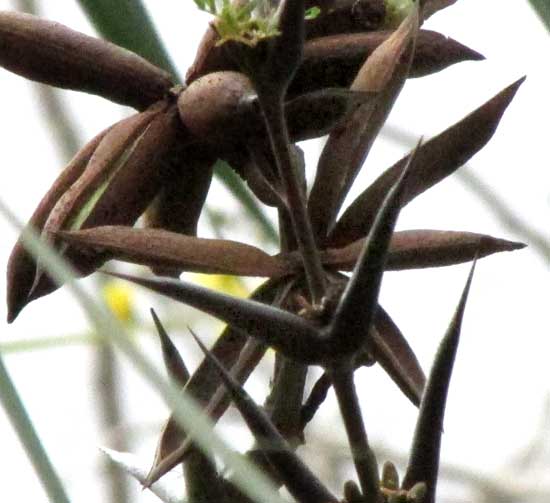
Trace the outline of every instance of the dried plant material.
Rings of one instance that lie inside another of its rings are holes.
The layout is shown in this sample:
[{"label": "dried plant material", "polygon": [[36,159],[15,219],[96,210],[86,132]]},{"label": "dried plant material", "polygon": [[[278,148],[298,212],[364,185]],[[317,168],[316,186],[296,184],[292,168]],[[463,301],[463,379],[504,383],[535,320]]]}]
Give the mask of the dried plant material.
[{"label": "dried plant material", "polygon": [[[306,363],[321,362],[329,353],[328,348],[324,346],[324,340],[314,326],[302,318],[286,311],[250,300],[236,298],[220,293],[186,282],[165,278],[160,279],[142,278],[125,274],[111,273],[113,276],[128,280],[168,297],[201,310],[243,331],[260,341],[280,351],[287,356]],[[291,340],[286,335],[290,333],[295,334]]]},{"label": "dried plant material", "polygon": [[348,363],[340,362],[330,369],[330,373],[339,408],[345,428],[349,445],[359,481],[364,503],[378,503],[382,500],[381,496],[379,472],[376,457],[369,444],[353,377],[353,370]]},{"label": "dried plant material", "polygon": [[136,229],[125,226],[104,226],[73,232],[62,232],[58,233],[65,241],[83,248],[108,252],[111,257],[156,268],[169,268],[185,271],[218,274],[230,274],[244,276],[259,276],[277,278],[289,273],[288,269],[279,259],[270,256],[258,248],[234,241],[217,239],[207,239],[184,235],[159,229]]},{"label": "dried plant material", "polygon": [[[411,177],[403,203],[405,205],[417,196],[455,171],[465,163],[487,143],[492,136],[502,116],[524,79],[524,77],[506,88],[490,100],[457,123],[424,144],[418,153],[417,168],[411,172]],[[387,191],[397,178],[408,159],[404,158],[387,170],[350,205],[339,220],[329,237],[330,246],[341,247],[366,235],[372,224],[375,212]]]},{"label": "dried plant material", "polygon": [[375,359],[396,384],[403,393],[414,405],[419,406],[423,392],[426,378],[415,354],[405,337],[392,319],[382,307],[378,306],[370,336],[372,342],[369,348]]},{"label": "dried plant material", "polygon": [[[161,186],[155,198],[144,214],[144,227],[149,228],[157,228],[186,235],[196,236],[198,223],[212,180],[213,169],[216,159],[207,149],[195,147],[187,147],[174,161],[167,162],[164,176],[161,182]],[[177,277],[183,271],[173,268],[156,267],[152,269],[155,274],[172,276]]]},{"label": "dried plant material", "polygon": [[307,467],[294,452],[265,413],[252,399],[244,389],[211,354],[197,337],[191,333],[207,358],[214,363],[237,408],[243,417],[261,449],[261,451],[278,473],[290,494],[298,501],[303,503],[336,502],[337,500],[329,491]]},{"label": "dried plant material", "polygon": [[[177,276],[183,270],[270,278],[247,300],[177,280],[113,274],[221,319],[228,324],[213,346],[192,376],[156,314],[152,312],[168,374],[195,399],[214,424],[226,412],[232,398],[257,442],[246,456],[256,463],[258,480],[272,478],[275,485],[284,484],[298,503],[336,503],[336,497],[314,476],[293,451],[305,439],[304,430],[333,385],[360,486],[349,480],[344,487],[345,503],[434,502],[445,401],[471,274],[454,318],[440,348],[428,382],[409,342],[377,300],[384,271],[456,264],[493,253],[518,249],[524,245],[475,233],[423,230],[393,232],[401,208],[415,197],[453,172],[488,141],[522,80],[502,91],[486,104],[388,169],[336,221],[342,205],[406,79],[433,73],[459,61],[483,59],[478,53],[437,33],[418,29],[424,19],[455,0],[258,0],[194,0],[200,8],[217,16],[207,31],[188,75],[188,86],[174,86],[167,74],[127,51],[53,23],[14,13],[0,13],[0,63],[27,77],[60,86],[93,92],[143,111],[110,127],[80,152],[43,199],[30,222],[83,276],[111,258],[148,265],[156,274]],[[196,237],[197,227],[217,159],[231,165],[262,203],[272,206],[278,217],[280,253],[272,256],[258,248],[234,241]],[[402,488],[394,466],[386,463],[380,480],[377,460],[370,447],[354,379],[355,369],[378,363],[408,399],[421,407],[410,461]],[[192,425],[182,428],[171,414],[162,432],[150,474],[139,477],[147,488],[177,465],[182,465],[190,503],[249,502],[226,471],[217,471],[215,456],[209,459],[193,440]],[[59,287],[42,267],[46,256],[36,263],[19,242],[13,251],[8,272],[10,321],[26,303]],[[271,389],[263,409],[254,403],[242,388],[270,346],[276,354]],[[308,202],[305,159],[296,141],[331,134],[322,154]],[[309,365],[320,365],[325,371],[303,403]],[[145,228],[131,228],[146,210]],[[266,498],[280,500],[265,483]],[[124,460],[114,460],[128,470]]]},{"label": "dried plant material", "polygon": [[368,343],[369,332],[378,307],[378,297],[390,241],[399,213],[401,205],[401,198],[406,186],[408,171],[416,165],[415,150],[409,160],[408,168],[403,171],[400,179],[388,194],[378,213],[374,224],[348,283],[335,310],[330,326],[330,334],[334,344],[331,354],[335,358],[346,355],[353,355]]},{"label": "dried plant material", "polygon": [[[162,433],[157,453],[161,453],[155,459],[146,481],[147,488],[153,484],[174,467],[181,463],[185,463],[195,448],[191,440],[186,433],[179,428],[175,419],[171,415]],[[264,355],[267,348],[262,344],[254,340],[249,340],[245,345],[237,361],[232,369],[232,373],[237,381],[244,383]],[[224,414],[230,404],[230,397],[224,387],[220,385],[205,404],[204,412],[215,422]],[[213,376],[209,376],[210,380],[205,383],[196,380],[198,392],[204,397],[208,387],[213,381]],[[194,386],[190,385],[186,387],[186,392],[192,392]]]},{"label": "dried plant material", "polygon": [[144,133],[156,114],[151,112],[144,112],[130,117],[121,121],[114,126],[98,145],[81,176],[67,190],[52,209],[45,224],[44,232],[52,238],[54,233],[62,229],[79,228],[89,215],[94,203],[101,195],[114,173],[131,154],[135,147],[137,141],[141,139]]},{"label": "dried plant material", "polygon": [[[217,339],[211,351],[227,368],[232,368],[234,377],[240,382],[244,383],[264,355],[266,347],[254,343],[241,331],[228,326]],[[185,391],[192,394],[199,402],[203,404],[211,419],[216,422],[223,414],[229,406],[230,400],[222,385],[221,381],[213,363],[205,358],[191,377]],[[170,416],[161,434],[158,444],[155,458],[147,478],[147,486],[152,484],[175,466],[181,463],[187,456],[192,444],[187,440],[187,435],[178,425],[173,416]],[[259,302],[270,303],[274,301],[276,290],[280,287],[276,281],[268,281],[254,292],[251,297]]]},{"label": "dried plant material", "polygon": [[219,41],[219,36],[212,25],[209,25],[204,34],[199,44],[195,55],[195,59],[187,71],[185,81],[189,84],[204,75],[218,71],[225,70],[237,70],[237,65],[228,58],[227,54],[223,48],[216,43]]},{"label": "dried plant material", "polygon": [[361,68],[350,88],[355,91],[374,93],[374,97],[356,110],[346,123],[332,132],[319,159],[318,168],[310,196],[308,209],[315,235],[322,244],[327,232],[332,225],[345,196],[358,173],[404,82],[408,73],[418,27],[418,18],[416,8],[395,33],[376,49]]},{"label": "dried plant material", "polygon": [[[471,261],[473,256],[478,252],[478,259],[496,253],[517,250],[524,248],[525,244],[476,233],[456,231],[424,230],[406,230],[395,232],[392,236],[386,264],[386,270],[398,270],[445,266],[458,264]],[[365,239],[360,239],[342,248],[330,248],[322,252],[321,258],[324,265],[342,271],[351,271],[355,265],[358,257],[365,243]]]},{"label": "dried plant material", "polygon": [[192,236],[196,235],[198,222],[212,179],[212,169],[216,160],[207,149],[201,149],[193,147],[188,147],[181,153],[181,158],[167,166],[166,175],[161,188],[155,199],[145,213],[145,226],[151,228],[161,228],[169,231]]},{"label": "dried plant material", "polygon": [[242,73],[231,71],[223,71],[206,75],[192,82],[178,97],[178,110],[183,124],[196,136],[204,139],[208,142],[217,143],[221,141],[231,141],[234,133],[238,132],[240,123],[249,110],[247,103],[256,94],[249,78]]},{"label": "dried plant material", "polygon": [[[31,254],[27,252],[20,238],[12,250],[8,263],[7,274],[7,301],[8,309],[7,322],[12,323],[27,302],[27,298],[35,279],[36,271],[36,262]],[[93,153],[108,131],[103,131],[87,144],[69,163],[57,178],[54,183],[42,199],[29,221],[27,225],[41,232],[54,206],[71,185],[81,176]]]},{"label": "dried plant material", "polygon": [[352,112],[362,104],[372,98],[371,94],[336,88],[327,88],[299,96],[285,104],[285,114],[290,137],[296,142],[319,137],[327,134],[349,117]]},{"label": "dried plant material", "polygon": [[161,343],[163,358],[166,369],[171,378],[182,387],[188,382],[190,375],[188,370],[180,354],[172,341],[154,310],[151,307],[150,312],[152,317]]},{"label": "dried plant material", "polygon": [[439,465],[441,439],[447,395],[459,341],[461,326],[467,299],[475,268],[475,261],[474,261],[456,311],[436,355],[428,380],[421,405],[414,435],[409,461],[402,485],[403,489],[411,489],[417,483],[421,482],[427,485],[427,495],[421,500],[425,503],[434,503]]},{"label": "dried plant material", "polygon": [[[304,55],[303,60],[289,89],[289,95],[293,96],[302,94],[327,87],[349,87],[352,83],[365,60],[383,43],[392,35],[392,31],[378,31],[366,33],[349,33],[320,38],[308,41],[304,46]],[[483,59],[482,55],[475,51],[450,38],[436,32],[428,30],[419,30],[417,37],[415,53],[411,65],[408,77],[420,77],[440,71],[454,64],[465,61]]]},{"label": "dried plant material", "polygon": [[170,75],[137,55],[108,42],[90,37],[66,27],[59,23],[48,21],[26,14],[15,12],[0,12],[0,65],[13,72],[32,80],[59,87],[96,94],[118,103],[142,110],[161,99],[173,85]]},{"label": "dried plant material", "polygon": [[325,400],[332,383],[329,373],[324,372],[318,380],[315,383],[307,399],[304,403],[301,409],[301,424],[302,430],[311,421],[319,408]]},{"label": "dried plant material", "polygon": [[[161,106],[159,110],[139,114],[120,123],[107,134],[91,157],[87,167],[80,177],[57,202],[44,225],[43,237],[56,243],[58,231],[65,229],[78,229],[106,224],[132,225],[145,210],[159,189],[163,175],[165,156],[169,156],[180,133],[174,109],[163,110]],[[88,252],[84,254],[62,245],[61,251],[74,265],[81,276],[88,275],[100,266],[108,258],[105,254]],[[41,269],[39,264],[34,283],[28,298],[28,302],[49,293],[58,288]]]}]

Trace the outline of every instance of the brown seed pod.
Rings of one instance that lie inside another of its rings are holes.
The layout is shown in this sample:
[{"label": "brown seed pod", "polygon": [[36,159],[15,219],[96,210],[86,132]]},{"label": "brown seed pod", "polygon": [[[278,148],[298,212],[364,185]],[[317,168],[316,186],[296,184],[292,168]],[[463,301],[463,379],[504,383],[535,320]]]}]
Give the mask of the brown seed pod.
[{"label": "brown seed pod", "polygon": [[181,120],[191,133],[208,142],[217,142],[226,140],[237,131],[241,135],[244,127],[249,125],[244,119],[251,114],[251,99],[256,95],[251,82],[244,74],[232,71],[224,71],[208,74],[191,83],[180,95],[178,99],[178,107]]},{"label": "brown seed pod", "polygon": [[[59,200],[53,209],[44,227],[43,236],[56,244],[59,240],[58,230],[77,230],[109,224],[116,225],[133,225],[152,200],[160,188],[167,160],[177,149],[182,138],[182,130],[175,105],[164,105],[122,121],[107,134],[93,154],[84,173]],[[61,250],[65,258],[70,261],[80,276],[87,276],[111,257],[101,250],[80,251],[63,243]],[[58,287],[38,266],[34,283],[26,301],[30,301],[52,292]]]},{"label": "brown seed pod", "polygon": [[58,87],[96,94],[121,104],[141,110],[161,99],[173,85],[172,79],[169,74],[137,55],[111,43],[82,34],[59,23],[49,21],[27,14],[15,12],[0,12],[0,65],[17,74],[29,79]]},{"label": "brown seed pod", "polygon": [[[66,191],[81,175],[98,145],[109,130],[105,130],[95,137],[83,148],[76,155],[59,175],[34,212],[27,225],[32,227],[39,232],[43,229],[45,223],[54,206]],[[11,323],[25,304],[29,292],[33,284],[36,272],[36,262],[31,254],[25,248],[20,238],[15,245],[9,257],[7,272],[7,288],[8,322]]]},{"label": "brown seed pod", "polygon": [[[391,36],[392,31],[377,31],[362,33],[350,33],[328,36],[308,41],[304,46],[304,54],[302,63],[289,89],[289,95],[294,96],[326,87],[349,87],[364,62],[374,51],[380,45]],[[417,37],[416,47],[409,77],[419,77],[440,71],[449,66],[463,61],[484,59],[482,55],[452,39],[433,31],[425,30],[420,30]]]}]

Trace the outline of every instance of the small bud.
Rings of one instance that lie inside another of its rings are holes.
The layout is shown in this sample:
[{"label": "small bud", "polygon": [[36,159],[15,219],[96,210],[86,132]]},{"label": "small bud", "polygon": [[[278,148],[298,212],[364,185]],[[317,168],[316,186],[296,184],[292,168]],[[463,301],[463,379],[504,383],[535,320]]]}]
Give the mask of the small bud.
[{"label": "small bud", "polygon": [[426,483],[422,482],[418,482],[408,491],[407,496],[407,502],[414,503],[422,503],[424,500],[427,493],[427,488]]},{"label": "small bud", "polygon": [[359,503],[363,500],[360,489],[356,483],[351,480],[347,480],[344,485],[344,500],[348,503]]},{"label": "small bud", "polygon": [[49,21],[27,14],[15,12],[0,12],[0,65],[11,71],[28,79],[58,87],[96,94],[118,103],[140,109],[144,109],[161,98],[173,84],[170,75],[139,56],[111,43],[82,34],[59,23]]},{"label": "small bud", "polygon": [[396,468],[394,464],[390,461],[386,461],[383,466],[382,473],[382,486],[388,489],[397,490],[399,486],[399,476]]}]

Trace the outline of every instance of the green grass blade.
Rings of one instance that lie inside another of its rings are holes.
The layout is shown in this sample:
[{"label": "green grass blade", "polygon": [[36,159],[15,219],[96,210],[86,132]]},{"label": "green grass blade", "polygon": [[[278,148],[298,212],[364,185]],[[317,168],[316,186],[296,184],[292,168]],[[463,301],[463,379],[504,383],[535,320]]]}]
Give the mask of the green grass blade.
[{"label": "green grass blade", "polygon": [[530,5],[535,11],[545,26],[550,33],[550,3],[546,0],[528,0]]},{"label": "green grass blade", "polygon": [[279,240],[278,234],[272,223],[267,217],[255,198],[253,197],[237,174],[230,168],[228,164],[223,161],[217,161],[215,168],[215,175],[220,178],[231,193],[238,199],[248,212],[256,221],[259,225],[266,240],[271,243],[278,244]]},{"label": "green grass blade", "polygon": [[69,499],[64,489],[60,479],[45,450],[30,419],[19,395],[9,375],[5,366],[1,355],[0,356],[0,400],[32,464],[50,501],[54,501],[60,503],[69,503]]},{"label": "green grass blade", "polygon": [[[213,429],[213,424],[193,399],[168,382],[134,343],[124,326],[104,306],[99,304],[74,281],[74,275],[71,268],[51,247],[41,241],[30,228],[25,228],[0,199],[0,212],[12,226],[22,231],[22,239],[29,251],[35,256],[39,256],[45,270],[58,282],[66,285],[84,310],[98,334],[106,340],[112,343],[129,359],[131,363],[159,394],[171,409],[176,419],[186,431],[190,432],[197,445],[211,457],[217,456],[234,475],[234,481],[252,500],[264,503],[287,503],[278,494],[271,481],[242,455],[233,451]],[[51,501],[66,503],[67,499],[55,499]]]},{"label": "green grass blade", "polygon": [[0,342],[0,354],[5,354],[50,349],[57,349],[75,345],[96,345],[102,342],[100,338],[91,333],[83,333],[81,334],[52,336],[35,337],[21,338]]},{"label": "green grass blade", "polygon": [[77,0],[81,7],[98,32],[105,38],[118,45],[137,53],[152,63],[169,72],[177,78],[178,73],[157,32],[148,13],[141,0],[127,0],[115,2],[111,0]]}]

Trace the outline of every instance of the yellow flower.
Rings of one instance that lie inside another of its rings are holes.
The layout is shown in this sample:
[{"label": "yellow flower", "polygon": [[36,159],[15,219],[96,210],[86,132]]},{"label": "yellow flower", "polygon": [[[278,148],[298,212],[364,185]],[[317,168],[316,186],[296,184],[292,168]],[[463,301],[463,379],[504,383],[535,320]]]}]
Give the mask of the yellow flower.
[{"label": "yellow flower", "polygon": [[107,282],[102,289],[102,294],[108,308],[122,323],[130,323],[133,319],[134,290],[125,282],[112,280]]},{"label": "yellow flower", "polygon": [[237,276],[214,274],[197,274],[193,274],[193,282],[197,283],[207,288],[225,293],[236,297],[245,298],[249,296],[250,292],[246,285],[241,278]]}]

